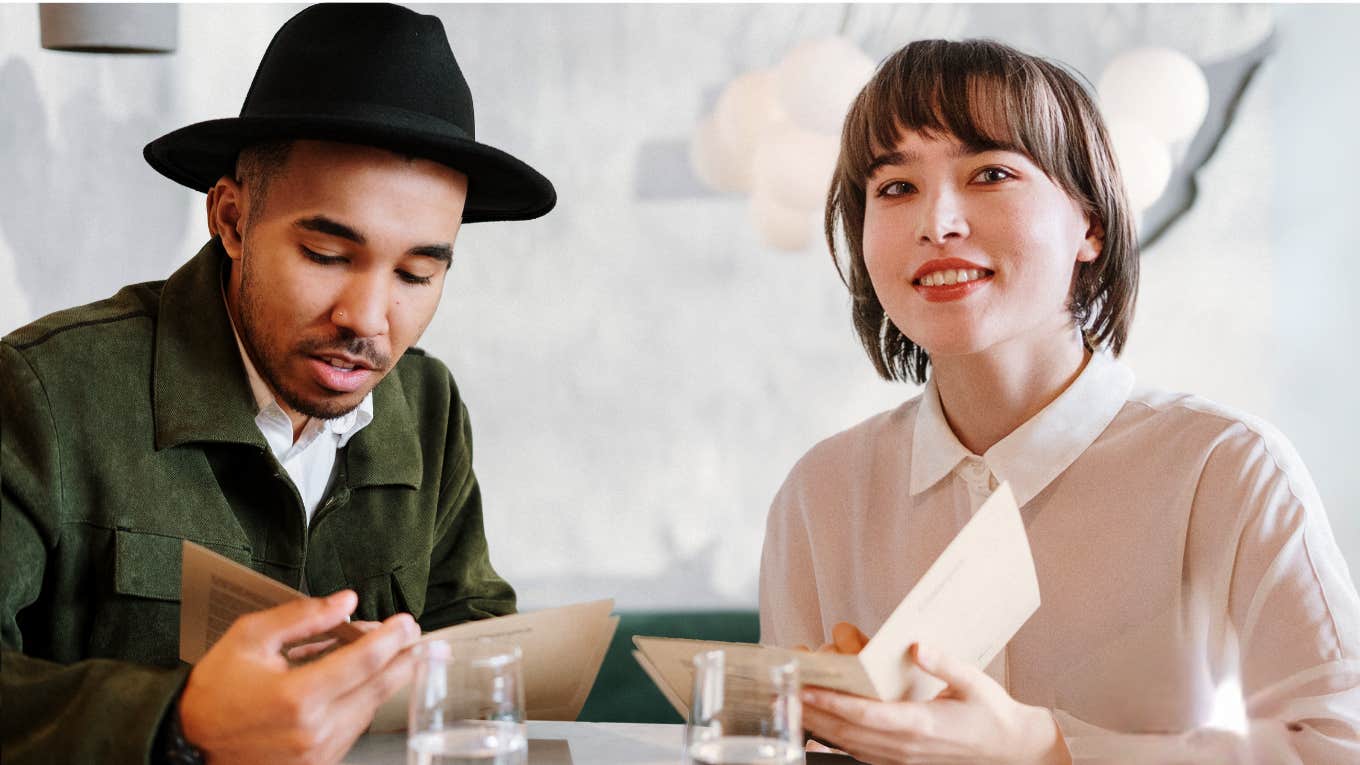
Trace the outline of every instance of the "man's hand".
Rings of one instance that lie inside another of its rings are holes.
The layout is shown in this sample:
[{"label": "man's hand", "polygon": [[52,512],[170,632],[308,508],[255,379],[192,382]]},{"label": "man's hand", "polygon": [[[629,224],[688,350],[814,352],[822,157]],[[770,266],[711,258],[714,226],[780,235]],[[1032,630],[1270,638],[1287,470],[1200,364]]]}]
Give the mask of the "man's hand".
[{"label": "man's hand", "polygon": [[804,693],[803,723],[815,736],[872,765],[895,765],[899,763],[1070,763],[1068,751],[1049,710],[1023,705],[1011,698],[1004,689],[981,670],[947,655],[931,652],[914,645],[908,652],[919,667],[949,684],[944,692],[929,702],[881,702],[823,689],[808,688]]},{"label": "man's hand", "polygon": [[375,709],[411,678],[411,653],[400,650],[419,637],[419,628],[409,614],[394,615],[361,638],[301,667],[291,667],[284,653],[285,647],[316,636],[343,622],[356,606],[357,596],[347,589],[325,598],[307,598],[239,618],[191,671],[179,705],[182,727],[187,740],[203,751],[213,765],[237,763],[337,763],[371,722]]}]

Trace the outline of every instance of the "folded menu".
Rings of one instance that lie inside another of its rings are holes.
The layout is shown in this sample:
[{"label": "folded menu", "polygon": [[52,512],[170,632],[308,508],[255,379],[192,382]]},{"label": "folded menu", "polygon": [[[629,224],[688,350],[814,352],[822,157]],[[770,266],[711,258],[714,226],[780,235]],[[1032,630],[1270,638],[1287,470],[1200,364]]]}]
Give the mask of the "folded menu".
[{"label": "folded menu", "polygon": [[1026,532],[1010,487],[1003,483],[980,507],[857,655],[813,653],[753,644],[635,636],[635,658],[677,711],[687,719],[693,679],[693,657],[706,650],[725,649],[728,667],[751,667],[785,658],[798,659],[802,684],[821,686],[879,700],[927,700],[940,692],[945,684],[918,668],[905,653],[917,641],[985,668],[1040,606],[1039,588]]},{"label": "folded menu", "polygon": [[[419,642],[442,639],[457,640],[494,637],[517,643],[521,649],[526,711],[529,720],[575,720],[592,688],[619,619],[611,616],[613,601],[609,599],[464,623],[424,634]],[[188,664],[198,661],[239,616],[307,596],[249,568],[186,540],[183,544],[180,656]],[[379,708],[370,730],[378,732],[400,731],[406,727],[409,686]],[[345,622],[322,637],[334,637],[344,644],[363,636],[361,629]]]}]

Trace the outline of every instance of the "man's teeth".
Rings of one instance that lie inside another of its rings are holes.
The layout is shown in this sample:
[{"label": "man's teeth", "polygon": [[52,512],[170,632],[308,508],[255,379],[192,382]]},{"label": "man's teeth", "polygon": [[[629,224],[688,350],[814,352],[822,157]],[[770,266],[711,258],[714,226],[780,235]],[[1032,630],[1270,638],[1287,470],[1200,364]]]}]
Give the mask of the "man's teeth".
[{"label": "man's teeth", "polygon": [[988,272],[980,269],[950,269],[930,273],[922,277],[919,282],[923,287],[952,285],[982,278]]},{"label": "man's teeth", "polygon": [[337,359],[327,359],[327,362],[332,366],[344,370],[350,370],[354,369],[356,365],[347,363]]}]

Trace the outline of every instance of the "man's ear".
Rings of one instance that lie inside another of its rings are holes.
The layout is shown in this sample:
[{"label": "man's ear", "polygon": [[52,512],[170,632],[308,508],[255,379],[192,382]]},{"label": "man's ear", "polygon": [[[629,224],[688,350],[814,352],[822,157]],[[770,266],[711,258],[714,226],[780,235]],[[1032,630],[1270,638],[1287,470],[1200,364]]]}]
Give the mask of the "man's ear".
[{"label": "man's ear", "polygon": [[1092,214],[1088,218],[1089,226],[1085,238],[1079,248],[1077,255],[1077,262],[1093,262],[1102,254],[1106,235],[1104,225],[1096,215]]},{"label": "man's ear", "polygon": [[224,249],[231,259],[239,260],[242,254],[246,203],[243,187],[234,179],[228,176],[222,176],[208,192],[206,202],[209,234],[220,238]]}]

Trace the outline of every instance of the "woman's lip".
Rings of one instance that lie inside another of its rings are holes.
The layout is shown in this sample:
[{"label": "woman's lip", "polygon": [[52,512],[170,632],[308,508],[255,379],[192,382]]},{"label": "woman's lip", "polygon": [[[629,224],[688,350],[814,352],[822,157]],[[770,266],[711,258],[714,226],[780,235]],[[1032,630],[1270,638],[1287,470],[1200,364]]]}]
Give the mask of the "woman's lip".
[{"label": "woman's lip", "polygon": [[928,286],[913,283],[912,287],[928,302],[947,302],[961,299],[990,283],[992,277],[990,274],[980,278],[948,285]]},{"label": "woman's lip", "polygon": [[950,270],[974,270],[990,272],[993,270],[960,258],[948,257],[950,258],[936,258],[926,262],[911,276],[912,282],[917,282],[923,277],[934,272]]},{"label": "woman's lip", "polygon": [[369,369],[358,367],[348,370],[337,368],[322,358],[310,357],[308,361],[316,382],[322,387],[336,392],[347,393],[354,392],[362,388],[374,371]]}]

